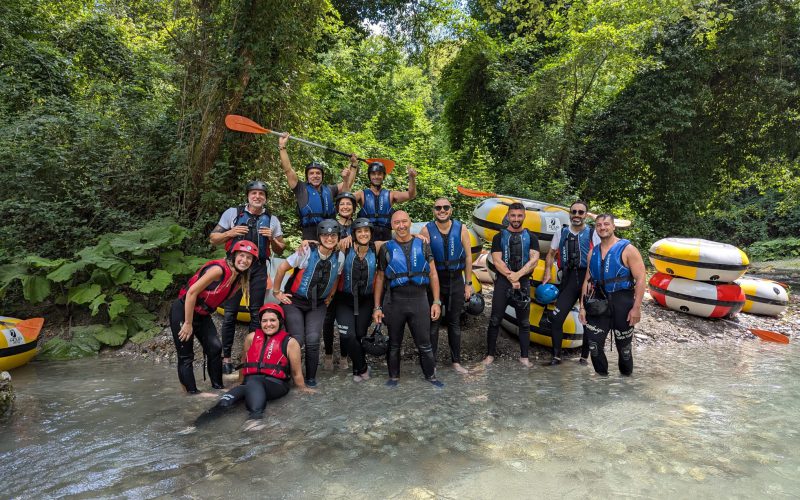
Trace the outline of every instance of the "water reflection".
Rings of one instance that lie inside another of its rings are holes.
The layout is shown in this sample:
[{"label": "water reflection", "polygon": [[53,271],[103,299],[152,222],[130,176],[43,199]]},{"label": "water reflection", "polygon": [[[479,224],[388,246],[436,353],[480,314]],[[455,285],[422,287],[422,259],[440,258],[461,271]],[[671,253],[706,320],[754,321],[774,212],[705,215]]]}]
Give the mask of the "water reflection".
[{"label": "water reflection", "polygon": [[799,409],[797,347],[751,343],[729,347],[681,347],[637,352],[635,377],[594,377],[590,369],[571,362],[553,370],[539,367],[528,372],[510,363],[465,378],[442,369],[445,390],[437,390],[415,377],[419,370],[409,364],[398,389],[387,389],[381,376],[356,387],[345,372],[323,377],[319,394],[309,396],[293,394],[268,406],[265,430],[256,434],[239,431],[247,413],[242,409],[188,435],[178,434],[214,401],[182,396],[173,382],[173,368],[111,360],[34,364],[16,372],[17,412],[0,426],[0,472],[5,496],[226,496],[239,494],[275,497],[435,498],[529,497],[533,495],[652,497],[701,495],[718,497],[793,496],[800,494],[800,439],[795,421]]}]

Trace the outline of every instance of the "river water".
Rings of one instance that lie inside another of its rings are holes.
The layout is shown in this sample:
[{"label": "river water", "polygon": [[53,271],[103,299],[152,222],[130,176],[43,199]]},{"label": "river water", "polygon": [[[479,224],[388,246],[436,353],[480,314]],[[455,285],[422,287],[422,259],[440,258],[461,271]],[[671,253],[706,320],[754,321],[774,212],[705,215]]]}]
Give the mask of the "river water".
[{"label": "river water", "polygon": [[16,413],[0,423],[0,497],[172,497],[365,498],[521,498],[540,497],[751,498],[800,496],[800,406],[798,346],[750,342],[732,346],[682,346],[637,351],[634,377],[594,377],[591,369],[570,361],[555,369],[538,366],[528,372],[508,361],[464,378],[444,368],[439,372],[447,387],[438,390],[421,380],[418,364],[405,363],[399,388],[384,388],[384,372],[358,386],[343,372],[322,375],[317,395],[292,394],[268,406],[264,431],[242,432],[246,413],[243,406],[188,434],[178,433],[215,400],[181,395],[173,368],[144,361],[102,359],[63,363],[33,363],[13,373],[17,396]]}]

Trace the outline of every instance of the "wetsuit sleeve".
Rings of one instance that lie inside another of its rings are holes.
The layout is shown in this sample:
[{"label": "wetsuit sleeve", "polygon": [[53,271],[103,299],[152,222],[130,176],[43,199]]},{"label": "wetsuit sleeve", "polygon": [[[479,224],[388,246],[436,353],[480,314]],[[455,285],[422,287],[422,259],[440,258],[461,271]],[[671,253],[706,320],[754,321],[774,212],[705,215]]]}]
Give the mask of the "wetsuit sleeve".
[{"label": "wetsuit sleeve", "polygon": [[379,251],[378,256],[378,269],[381,271],[385,271],[387,267],[388,263],[388,256],[387,258],[388,252],[386,247],[384,244]]},{"label": "wetsuit sleeve", "polygon": [[283,236],[282,226],[278,218],[274,216],[271,216],[270,224],[270,228],[272,231],[272,238],[277,238]]},{"label": "wetsuit sleeve", "polygon": [[237,209],[236,207],[232,207],[223,212],[220,218],[218,225],[226,231],[232,228],[238,213]]},{"label": "wetsuit sleeve", "polygon": [[304,207],[308,202],[308,194],[306,189],[307,183],[303,181],[298,181],[293,190],[293,191],[298,207]]},{"label": "wetsuit sleeve", "polygon": [[494,236],[492,240],[491,251],[492,253],[497,252],[502,252],[501,240],[501,233],[498,233],[498,234]]},{"label": "wetsuit sleeve", "polygon": [[329,184],[327,187],[330,189],[332,198],[336,199],[336,197],[339,193],[339,189],[337,184]]},{"label": "wetsuit sleeve", "polygon": [[539,240],[535,233],[534,233],[529,230],[528,231],[530,237],[531,245],[531,249],[540,252]]},{"label": "wetsuit sleeve", "polygon": [[434,260],[434,258],[429,243],[424,243],[423,241],[423,251],[424,257],[427,262],[430,262]]}]

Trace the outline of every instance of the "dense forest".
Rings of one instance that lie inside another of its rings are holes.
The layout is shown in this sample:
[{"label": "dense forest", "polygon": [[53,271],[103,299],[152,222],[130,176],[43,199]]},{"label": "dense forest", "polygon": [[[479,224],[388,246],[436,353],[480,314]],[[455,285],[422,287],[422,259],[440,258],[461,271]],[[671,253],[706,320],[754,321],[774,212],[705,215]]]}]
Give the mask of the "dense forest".
[{"label": "dense forest", "polygon": [[[294,0],[6,0],[0,3],[0,177],[4,223],[0,230],[0,281],[4,313],[25,312],[34,303],[80,307],[117,327],[115,333],[92,334],[110,345],[152,326],[154,305],[174,291],[174,283],[210,253],[206,237],[223,210],[244,200],[243,185],[256,177],[270,185],[268,204],[287,229],[291,247],[298,237],[293,199],[279,165],[276,138],[231,132],[223,126],[226,113],[243,114],[268,127],[366,156],[393,158],[398,164],[386,185],[405,189],[409,165],[418,169],[419,196],[406,206],[416,219],[428,219],[432,199],[443,194],[453,198],[459,218],[468,219],[476,200],[456,195],[457,185],[565,204],[582,197],[596,210],[610,211],[635,222],[625,234],[643,248],[667,235],[700,236],[750,247],[800,253],[800,179],[800,6],[792,0],[466,0]],[[347,159],[293,142],[289,151],[297,167],[315,158],[330,165],[328,181],[335,182]]]}]

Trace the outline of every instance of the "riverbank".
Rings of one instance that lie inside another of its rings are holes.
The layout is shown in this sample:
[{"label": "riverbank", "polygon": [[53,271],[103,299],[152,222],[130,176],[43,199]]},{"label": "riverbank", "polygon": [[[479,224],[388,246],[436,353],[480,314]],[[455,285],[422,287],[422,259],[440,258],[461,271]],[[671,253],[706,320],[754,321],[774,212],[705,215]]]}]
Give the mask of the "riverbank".
[{"label": "riverbank", "polygon": [[[752,327],[771,330],[786,334],[793,340],[800,336],[800,295],[791,294],[789,309],[778,318],[741,314],[734,319],[741,327],[727,322],[696,317],[662,308],[647,293],[643,302],[643,319],[635,330],[634,348],[655,347],[671,344],[691,344],[695,343],[724,344],[760,341],[746,329]],[[469,366],[479,363],[485,354],[486,346],[485,335],[491,308],[491,285],[485,285],[486,308],[480,316],[467,316],[462,325],[462,364]],[[106,349],[101,354],[105,356],[138,357],[152,360],[158,363],[176,363],[176,354],[170,330],[167,326],[154,338],[141,344],[128,343],[119,349]],[[498,342],[498,355],[499,359],[516,360],[519,355],[519,346],[517,337],[502,329]],[[440,332],[437,365],[446,368],[450,363],[446,329],[442,328]],[[550,360],[550,348],[532,343],[530,354],[532,362]],[[237,324],[233,355],[234,359],[239,360],[246,327],[242,324]],[[409,360],[417,357],[411,337],[407,335],[404,342],[403,358]],[[385,362],[381,359],[371,358],[372,365],[380,373],[384,372]],[[566,358],[578,358],[581,348],[564,350]],[[203,359],[199,343],[195,343],[197,361]],[[219,329],[222,317],[216,314],[214,319]],[[334,353],[338,356],[339,349],[337,337],[334,346]]]}]

